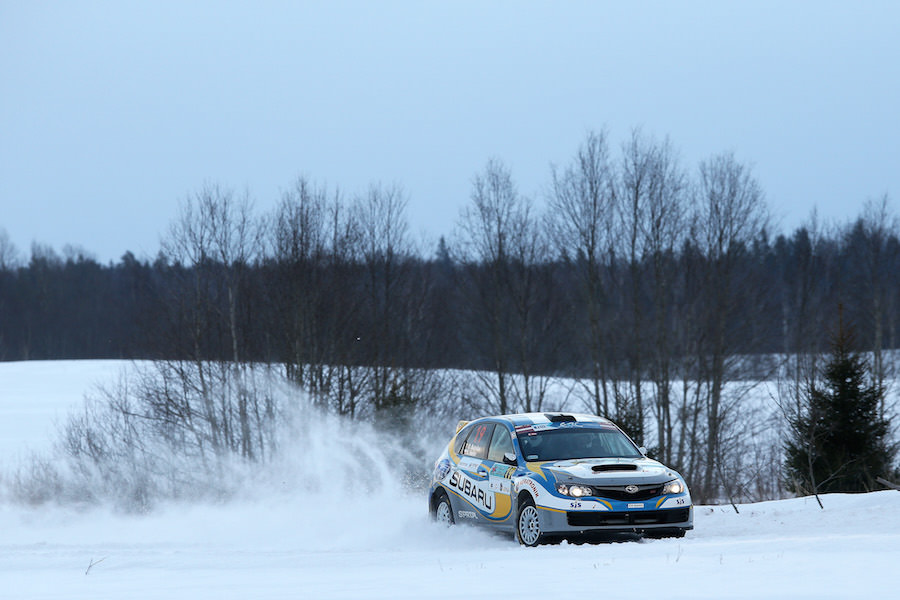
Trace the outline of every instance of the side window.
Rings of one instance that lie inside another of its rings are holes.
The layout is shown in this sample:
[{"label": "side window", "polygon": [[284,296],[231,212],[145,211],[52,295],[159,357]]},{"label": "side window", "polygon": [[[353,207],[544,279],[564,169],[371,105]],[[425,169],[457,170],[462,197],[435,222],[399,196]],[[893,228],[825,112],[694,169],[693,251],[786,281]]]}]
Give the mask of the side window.
[{"label": "side window", "polygon": [[458,455],[462,455],[462,451],[466,440],[469,435],[470,435],[474,428],[471,426],[467,426],[457,435],[456,440],[454,446],[454,452]]},{"label": "side window", "polygon": [[492,437],[488,454],[488,459],[497,462],[503,462],[505,453],[515,454],[511,438],[510,433],[504,426],[497,426]]},{"label": "side window", "polygon": [[495,425],[492,423],[484,423],[476,426],[469,435],[462,447],[462,454],[468,456],[482,459],[486,457],[488,448]]}]

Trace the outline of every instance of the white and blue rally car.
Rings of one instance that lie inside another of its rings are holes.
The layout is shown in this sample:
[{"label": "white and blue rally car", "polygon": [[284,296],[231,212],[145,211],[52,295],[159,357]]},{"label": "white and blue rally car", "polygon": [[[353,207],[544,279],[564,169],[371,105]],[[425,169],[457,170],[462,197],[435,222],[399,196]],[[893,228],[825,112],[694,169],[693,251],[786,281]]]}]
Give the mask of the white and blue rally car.
[{"label": "white and blue rally car", "polygon": [[480,418],[472,422],[460,421],[456,434],[435,464],[429,496],[429,508],[434,518],[445,524],[467,521],[514,533],[521,544],[534,546],[549,538],[575,536],[597,532],[641,534],[654,537],[680,537],[693,527],[692,501],[684,480],[679,474],[645,455],[624,432],[609,420],[597,416],[565,413],[531,413]]}]

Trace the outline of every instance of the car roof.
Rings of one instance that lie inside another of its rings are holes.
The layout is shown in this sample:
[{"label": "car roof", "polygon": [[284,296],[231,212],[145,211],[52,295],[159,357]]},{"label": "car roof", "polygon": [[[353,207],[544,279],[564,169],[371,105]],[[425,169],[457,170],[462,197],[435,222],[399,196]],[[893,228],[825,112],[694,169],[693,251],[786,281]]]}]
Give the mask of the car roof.
[{"label": "car roof", "polygon": [[484,419],[508,421],[513,427],[532,425],[556,425],[567,422],[592,423],[608,425],[613,425],[613,423],[607,419],[595,415],[576,413],[563,412],[543,413],[531,412],[533,413],[522,413],[501,415],[482,418]]}]

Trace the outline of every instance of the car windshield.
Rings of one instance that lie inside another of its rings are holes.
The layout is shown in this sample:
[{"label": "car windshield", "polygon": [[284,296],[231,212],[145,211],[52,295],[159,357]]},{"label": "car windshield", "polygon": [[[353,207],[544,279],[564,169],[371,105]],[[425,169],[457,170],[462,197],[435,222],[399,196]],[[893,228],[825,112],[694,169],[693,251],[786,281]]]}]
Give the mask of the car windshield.
[{"label": "car windshield", "polygon": [[539,431],[518,431],[517,435],[522,453],[527,461],[543,461],[588,458],[640,458],[642,455],[632,442],[619,430],[607,427],[566,427]]}]

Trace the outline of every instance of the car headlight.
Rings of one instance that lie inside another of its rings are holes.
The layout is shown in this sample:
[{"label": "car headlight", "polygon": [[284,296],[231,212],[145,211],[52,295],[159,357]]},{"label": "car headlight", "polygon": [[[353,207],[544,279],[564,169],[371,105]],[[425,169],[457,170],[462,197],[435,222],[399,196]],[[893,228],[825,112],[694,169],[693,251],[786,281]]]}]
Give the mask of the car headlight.
[{"label": "car headlight", "polygon": [[575,484],[570,485],[562,484],[557,484],[557,491],[561,494],[576,497],[592,496],[593,492],[591,488],[587,486]]},{"label": "car headlight", "polygon": [[671,494],[678,494],[683,493],[686,489],[685,484],[681,480],[677,479],[665,484],[662,491],[662,495]]}]

